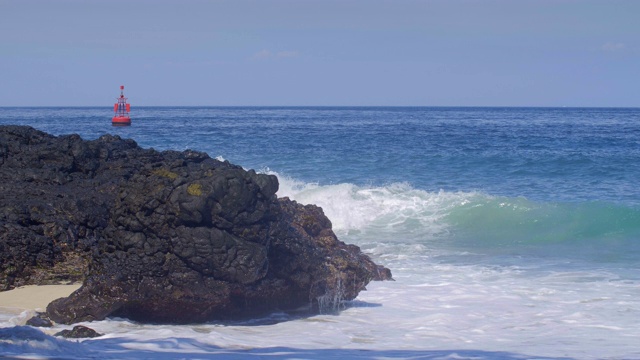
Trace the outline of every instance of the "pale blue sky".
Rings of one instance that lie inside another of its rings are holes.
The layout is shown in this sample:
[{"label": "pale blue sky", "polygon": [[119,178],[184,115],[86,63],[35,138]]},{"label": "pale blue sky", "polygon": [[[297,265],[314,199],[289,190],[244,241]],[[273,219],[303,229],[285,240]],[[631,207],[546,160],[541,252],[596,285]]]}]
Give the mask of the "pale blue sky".
[{"label": "pale blue sky", "polygon": [[514,0],[422,0],[253,0],[213,1],[165,0],[0,0],[0,106],[110,106],[123,84],[133,106],[167,105],[346,106],[603,106],[640,107],[640,1]]}]

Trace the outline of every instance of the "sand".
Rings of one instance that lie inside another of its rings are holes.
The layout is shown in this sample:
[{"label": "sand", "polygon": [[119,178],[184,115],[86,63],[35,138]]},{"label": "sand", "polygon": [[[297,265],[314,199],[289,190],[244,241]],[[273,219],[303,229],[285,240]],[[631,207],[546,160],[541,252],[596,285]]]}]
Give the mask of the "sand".
[{"label": "sand", "polygon": [[14,311],[31,310],[44,311],[49,303],[54,300],[62,297],[66,297],[79,288],[82,284],[74,284],[70,285],[52,285],[30,286],[26,286],[7,291],[0,292],[0,308],[7,310],[16,310]]}]

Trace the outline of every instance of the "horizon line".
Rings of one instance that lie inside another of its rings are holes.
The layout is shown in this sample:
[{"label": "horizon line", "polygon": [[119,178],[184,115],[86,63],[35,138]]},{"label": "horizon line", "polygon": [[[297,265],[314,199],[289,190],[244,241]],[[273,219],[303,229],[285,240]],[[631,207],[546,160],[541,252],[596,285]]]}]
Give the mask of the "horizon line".
[{"label": "horizon line", "polygon": [[[195,108],[199,107],[216,108],[537,108],[560,109],[640,109],[640,106],[580,106],[524,105],[132,105],[132,108]],[[107,105],[0,105],[0,108],[103,108],[113,108],[113,106]]]}]

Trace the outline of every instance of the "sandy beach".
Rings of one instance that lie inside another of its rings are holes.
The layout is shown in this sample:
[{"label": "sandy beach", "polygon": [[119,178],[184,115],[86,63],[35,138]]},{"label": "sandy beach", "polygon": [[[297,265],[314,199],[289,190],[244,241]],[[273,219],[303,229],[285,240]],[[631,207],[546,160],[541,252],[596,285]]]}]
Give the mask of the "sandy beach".
[{"label": "sandy beach", "polygon": [[7,291],[0,292],[0,307],[4,310],[13,310],[17,311],[30,310],[36,310],[41,311],[45,310],[48,304],[52,301],[59,298],[68,296],[73,292],[79,288],[82,284],[72,284],[70,285],[52,285],[30,286],[22,287]]}]

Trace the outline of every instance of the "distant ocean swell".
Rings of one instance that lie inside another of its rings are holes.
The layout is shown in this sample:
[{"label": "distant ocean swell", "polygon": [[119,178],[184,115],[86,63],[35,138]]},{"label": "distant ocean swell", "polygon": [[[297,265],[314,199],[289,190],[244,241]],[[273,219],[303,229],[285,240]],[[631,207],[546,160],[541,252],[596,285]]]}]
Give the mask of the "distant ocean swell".
[{"label": "distant ocean swell", "polygon": [[268,170],[264,172],[278,175],[280,182],[279,196],[287,196],[303,204],[315,204],[323,208],[338,235],[374,241],[441,246],[463,250],[478,250],[486,253],[525,254],[541,256],[584,256],[597,261],[640,260],[640,211],[637,207],[601,202],[534,202],[522,197],[508,197],[494,196],[480,192],[430,192],[414,188],[406,183],[395,183],[379,187],[364,187],[347,183],[331,185],[321,185],[301,182]]}]

